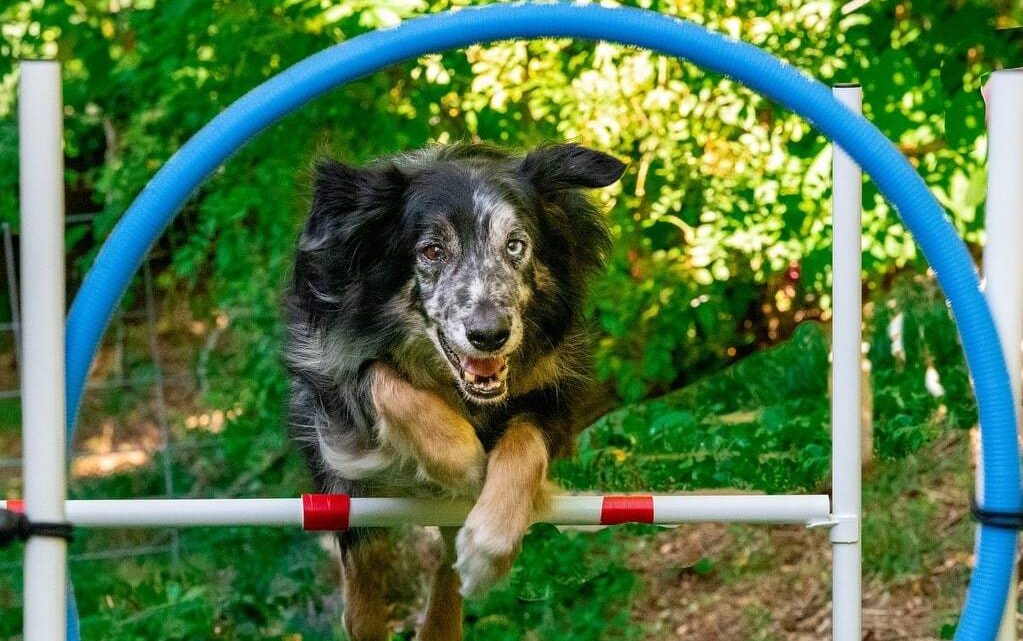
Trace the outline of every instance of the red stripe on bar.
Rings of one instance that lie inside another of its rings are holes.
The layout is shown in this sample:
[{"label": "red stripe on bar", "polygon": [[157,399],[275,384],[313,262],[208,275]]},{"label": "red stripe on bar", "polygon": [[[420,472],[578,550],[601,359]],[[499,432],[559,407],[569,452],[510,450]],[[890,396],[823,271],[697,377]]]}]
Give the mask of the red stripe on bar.
[{"label": "red stripe on bar", "polygon": [[20,513],[24,513],[24,501],[19,499],[12,499],[6,501],[6,509],[15,512]]},{"label": "red stripe on bar", "polygon": [[351,500],[348,495],[340,494],[303,494],[302,498],[303,510],[303,529],[307,531],[337,531],[349,529]]},{"label": "red stripe on bar", "polygon": [[626,523],[654,523],[654,505],[652,496],[605,496],[602,502],[600,524],[605,525],[610,525]]}]

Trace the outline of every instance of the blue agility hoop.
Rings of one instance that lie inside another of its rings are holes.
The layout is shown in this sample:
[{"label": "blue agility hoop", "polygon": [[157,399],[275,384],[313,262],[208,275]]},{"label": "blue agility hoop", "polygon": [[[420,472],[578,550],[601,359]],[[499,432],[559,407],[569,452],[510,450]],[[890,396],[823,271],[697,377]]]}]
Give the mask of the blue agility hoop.
[{"label": "blue agility hoop", "polygon": [[[976,270],[966,248],[920,176],[877,128],[836,101],[827,87],[757,47],[717,34],[697,25],[646,10],[556,3],[552,4],[499,4],[444,13],[408,21],[397,27],[365,34],[305,59],[249,92],[202,128],[159,171],[127,211],[108,238],[72,304],[67,324],[67,428],[71,438],[87,374],[103,333],[126,288],[149,248],[204,179],[246,142],[275,121],[331,89],[401,61],[472,44],[519,38],[571,37],[632,45],[688,60],[704,68],[722,73],[801,115],[844,150],[869,174],[914,235],[951,305],[975,387],[983,436],[985,508],[1010,513],[1021,509],[1020,478],[1015,413],[1007,371],[992,318],[982,294]],[[983,527],[974,571],[956,639],[986,641],[996,634],[1009,585],[1016,544],[1015,531]]]}]

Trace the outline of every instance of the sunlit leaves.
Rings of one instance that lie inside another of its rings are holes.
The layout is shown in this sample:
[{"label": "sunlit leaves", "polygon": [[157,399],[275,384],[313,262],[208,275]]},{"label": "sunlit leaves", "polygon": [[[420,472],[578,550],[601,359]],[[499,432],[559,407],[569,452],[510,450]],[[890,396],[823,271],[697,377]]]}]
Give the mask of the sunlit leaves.
[{"label": "sunlit leaves", "polygon": [[[595,325],[604,332],[599,343],[598,370],[626,401],[666,390],[790,332],[799,314],[828,306],[830,149],[807,123],[729,80],[651,52],[607,44],[548,39],[530,42],[502,42],[428,57],[375,75],[322,99],[265,134],[219,171],[171,229],[167,242],[175,283],[189,289],[196,309],[244,308],[271,325],[276,315],[274,300],[302,210],[309,157],[326,150],[354,161],[435,141],[478,138],[522,147],[550,138],[577,140],[615,153],[631,163],[622,185],[601,192],[617,242],[609,271],[597,285],[590,303]],[[81,208],[102,210],[95,232],[100,239],[155,170],[192,134],[247,90],[305,56],[356,34],[466,2],[411,0],[354,0],[350,2],[293,1],[266,9],[244,2],[91,5],[17,2],[4,10],[3,46],[13,52],[40,52],[47,42],[59,42],[65,59],[69,167]],[[991,61],[1009,60],[1013,39],[990,31],[995,11],[978,0],[950,9],[946,2],[871,2],[848,11],[831,1],[744,2],[653,0],[640,5],[688,19],[762,47],[826,82],[858,80],[866,87],[866,114],[911,156],[968,239],[977,239],[983,192],[982,155],[976,151],[984,114],[974,93]],[[868,184],[864,225],[864,275],[873,287],[893,270],[920,261],[911,240],[889,208]],[[0,60],[0,114],[11,101],[14,68]],[[0,218],[14,219],[13,199],[0,195]],[[242,355],[225,361],[234,372],[256,365]],[[14,167],[14,146],[3,145],[0,167]],[[13,194],[15,171],[0,176]],[[276,333],[269,324],[249,338]],[[0,130],[12,137],[9,113]]]}]

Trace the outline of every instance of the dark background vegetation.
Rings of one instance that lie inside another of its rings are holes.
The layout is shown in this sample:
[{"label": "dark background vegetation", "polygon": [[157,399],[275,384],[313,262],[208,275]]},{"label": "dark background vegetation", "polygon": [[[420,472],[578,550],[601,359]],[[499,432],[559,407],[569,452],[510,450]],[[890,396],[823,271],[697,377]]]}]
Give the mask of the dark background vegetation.
[{"label": "dark background vegetation", "polygon": [[[309,167],[320,154],[357,161],[434,142],[478,139],[518,147],[567,138],[611,152],[631,163],[623,182],[602,194],[615,238],[613,260],[588,299],[607,411],[582,438],[577,456],[556,469],[565,486],[584,490],[665,491],[727,487],[778,492],[827,489],[829,462],[827,383],[830,260],[830,146],[801,119],[729,80],[679,61],[604,43],[548,39],[474,47],[405,63],[336,90],[268,129],[215,173],[166,232],[152,258],[160,304],[158,324],[169,372],[196,382],[170,400],[174,436],[200,440],[204,447],[171,456],[181,495],[289,496],[308,488],[302,467],[288,448],[281,420],[285,386],[280,360],[279,296],[308,197]],[[17,227],[16,58],[55,55],[64,65],[67,214],[99,213],[90,224],[70,227],[67,239],[73,288],[125,207],[164,161],[205,123],[252,87],[306,56],[370,30],[465,3],[426,0],[154,1],[114,0],[9,1],[0,10],[0,219]],[[1019,65],[1021,8],[1011,0],[646,1],[638,5],[691,20],[758,45],[827,83],[861,82],[867,115],[917,166],[973,250],[982,242],[985,138],[980,88],[991,69]],[[929,538],[930,518],[951,519],[941,500],[917,495],[906,469],[927,470],[935,449],[965,455],[956,430],[974,425],[973,405],[953,326],[910,237],[869,182],[865,188],[863,276],[873,388],[873,448],[881,463],[868,493],[884,505],[906,498],[913,519],[881,513],[868,525],[867,570],[889,597],[944,562],[958,572],[967,562]],[[261,529],[182,532],[180,560],[154,555],[73,564],[86,639],[332,639],[338,599],[324,551],[301,532]],[[468,609],[472,639],[682,638],[681,628],[645,595],[665,578],[641,562],[679,542],[640,528],[564,534],[542,527],[535,530],[509,585]],[[686,598],[722,610],[712,596],[778,570],[716,547],[707,533],[668,584],[687,586]],[[140,466],[71,481],[77,497],[161,494],[159,454]],[[817,638],[810,613],[773,616],[756,604],[738,614],[743,634],[731,637],[718,620],[719,638]],[[919,623],[925,636],[947,635],[956,613],[958,573],[928,594],[938,604]],[[86,412],[111,430],[126,430],[147,396],[125,391]],[[0,577],[0,637],[18,634],[19,579]],[[739,527],[725,531],[750,555],[786,545]],[[82,554],[99,553],[136,535],[86,533],[74,546]],[[3,406],[4,453],[17,454],[17,404]],[[947,540],[968,548],[968,527],[953,518]],[[12,476],[2,493],[17,497],[21,482]],[[925,385],[929,370],[941,380],[941,394]],[[143,372],[153,364],[140,356],[127,365]],[[5,551],[1,560],[16,569],[17,554]],[[13,364],[13,346],[4,338],[5,362]],[[826,591],[807,601],[826,608]]]}]

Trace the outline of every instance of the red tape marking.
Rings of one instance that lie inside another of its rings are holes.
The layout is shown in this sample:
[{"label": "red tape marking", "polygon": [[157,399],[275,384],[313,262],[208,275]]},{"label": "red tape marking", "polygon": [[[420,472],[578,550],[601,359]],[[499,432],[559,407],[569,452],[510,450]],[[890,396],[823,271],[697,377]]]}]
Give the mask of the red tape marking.
[{"label": "red tape marking", "polygon": [[334,531],[347,530],[349,526],[351,500],[348,495],[340,494],[304,494],[302,498],[303,510],[303,529],[307,531]]},{"label": "red tape marking", "polygon": [[606,496],[603,498],[600,519],[600,525],[612,525],[626,523],[654,523],[654,513],[653,496]]},{"label": "red tape marking", "polygon": [[24,513],[24,501],[19,499],[12,499],[6,501],[6,509],[18,513]]}]

